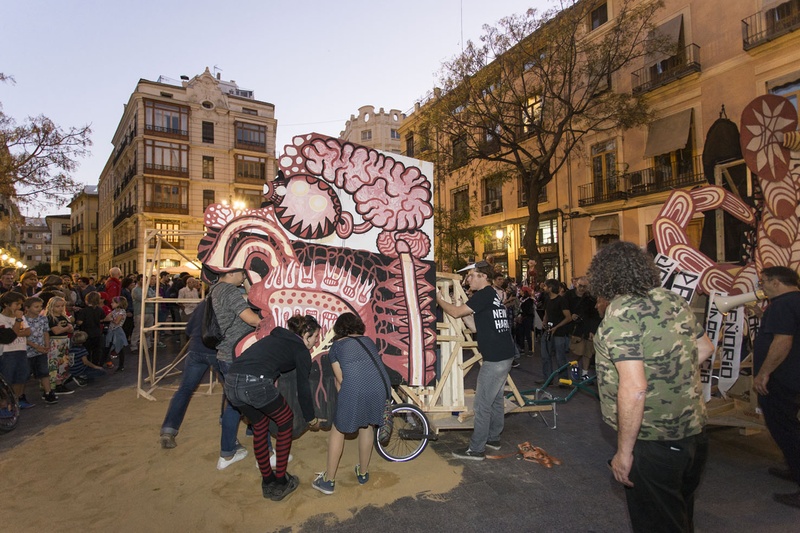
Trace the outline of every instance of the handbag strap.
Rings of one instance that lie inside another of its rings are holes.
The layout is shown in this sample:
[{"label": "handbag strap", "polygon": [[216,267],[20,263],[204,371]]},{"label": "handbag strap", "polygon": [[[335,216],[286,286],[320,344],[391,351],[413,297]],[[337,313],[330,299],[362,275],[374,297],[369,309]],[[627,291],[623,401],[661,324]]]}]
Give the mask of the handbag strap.
[{"label": "handbag strap", "polygon": [[389,383],[377,362],[374,356],[361,339],[357,337],[351,337],[356,340],[368,354],[371,360],[375,366],[379,373],[386,389],[387,399],[391,399],[391,394],[390,387]]}]

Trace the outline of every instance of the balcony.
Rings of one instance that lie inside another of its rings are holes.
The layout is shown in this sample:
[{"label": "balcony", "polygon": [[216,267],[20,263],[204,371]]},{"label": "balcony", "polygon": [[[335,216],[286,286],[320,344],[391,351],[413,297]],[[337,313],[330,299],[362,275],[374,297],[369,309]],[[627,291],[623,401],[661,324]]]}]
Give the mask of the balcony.
[{"label": "balcony", "polygon": [[[171,237],[167,236],[162,238],[163,243],[161,248],[169,248],[168,244],[175,248],[181,249],[185,248],[185,243],[184,239],[175,237]],[[151,239],[148,244],[148,247],[152,249],[156,247],[156,243],[155,240]]]},{"label": "balcony", "polygon": [[71,232],[69,233],[73,234],[83,230],[83,223],[80,223],[73,226],[72,225]]},{"label": "balcony", "polygon": [[120,183],[117,187],[114,192],[114,199],[116,199],[124,190],[129,183],[130,183],[137,172],[137,165],[135,160],[128,168],[122,177]]},{"label": "balcony", "polygon": [[72,254],[71,250],[59,250],[59,256],[58,260],[61,262],[68,261]]},{"label": "balcony", "polygon": [[800,27],[800,3],[793,1],[781,4],[773,8],[756,13],[742,20],[743,49],[746,51],[796,30]]},{"label": "balcony", "polygon": [[189,172],[187,167],[183,167],[163,165],[159,165],[150,163],[145,163],[145,172],[148,172],[152,174],[156,174],[168,176],[181,177],[189,177]]},{"label": "balcony", "polygon": [[482,216],[486,216],[502,212],[503,208],[502,201],[498,199],[494,200],[488,201],[482,205],[481,212]]},{"label": "balcony", "polygon": [[164,202],[158,202],[146,201],[144,205],[145,210],[148,211],[163,213],[182,214],[189,214],[189,208],[188,204]]},{"label": "balcony", "polygon": [[[521,185],[518,189],[518,208],[527,207],[528,204],[526,193]],[[540,190],[537,203],[545,203],[548,201],[547,194],[547,187],[543,186]]]},{"label": "balcony", "polygon": [[146,124],[145,129],[146,133],[157,136],[177,139],[188,140],[189,136],[188,130],[152,125],[153,124]]},{"label": "balcony", "polygon": [[234,179],[236,183],[246,184],[263,185],[266,181],[264,175],[259,173],[237,172]]},{"label": "balcony", "polygon": [[677,54],[666,59],[656,64],[636,70],[632,74],[632,94],[638,94],[651,91],[696,72],[701,72],[699,53],[699,45],[691,44]]},{"label": "balcony", "polygon": [[658,166],[620,174],[606,180],[579,186],[579,206],[583,207],[606,202],[673,190],[695,185],[706,184],[706,179],[702,169],[702,155],[693,157],[691,168],[682,169],[671,166]]},{"label": "balcony", "polygon": [[115,153],[113,161],[113,165],[115,166],[119,159],[124,152],[128,145],[133,143],[133,139],[135,138],[136,134],[136,129],[134,128],[129,134],[124,137],[117,149]]},{"label": "balcony", "polygon": [[113,226],[115,227],[121,223],[124,220],[132,216],[137,211],[136,206],[128,206],[120,211],[113,221]]},{"label": "balcony", "polygon": [[235,148],[239,149],[250,150],[248,151],[266,152],[266,142],[253,141],[237,138],[235,142]]},{"label": "balcony", "polygon": [[135,239],[132,239],[114,248],[114,256],[120,255],[136,248],[136,243]]}]

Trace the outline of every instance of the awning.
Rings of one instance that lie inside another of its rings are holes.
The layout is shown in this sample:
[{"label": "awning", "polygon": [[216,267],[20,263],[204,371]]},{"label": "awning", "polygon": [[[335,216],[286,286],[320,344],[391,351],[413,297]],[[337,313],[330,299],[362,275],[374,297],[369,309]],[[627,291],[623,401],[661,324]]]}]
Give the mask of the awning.
[{"label": "awning", "polygon": [[677,47],[680,41],[680,35],[683,23],[682,15],[677,16],[654,29],[650,35],[650,39],[658,39],[674,45],[671,52],[665,50],[657,51],[647,55],[646,62],[648,66],[656,64],[663,60],[675,55]]},{"label": "awning", "polygon": [[588,232],[590,237],[597,237],[610,235],[619,236],[620,232],[619,229],[619,216],[615,214],[613,215],[608,215],[595,217],[591,222],[590,227]]},{"label": "awning", "polygon": [[692,110],[691,108],[675,114],[655,121],[649,125],[647,142],[644,157],[652,157],[685,148],[687,144],[691,125]]}]

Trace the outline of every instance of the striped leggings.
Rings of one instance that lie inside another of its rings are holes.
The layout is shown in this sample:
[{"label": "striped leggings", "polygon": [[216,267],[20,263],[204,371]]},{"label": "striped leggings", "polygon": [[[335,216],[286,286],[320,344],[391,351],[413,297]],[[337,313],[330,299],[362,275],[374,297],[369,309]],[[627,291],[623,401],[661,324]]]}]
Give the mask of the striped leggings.
[{"label": "striped leggings", "polygon": [[273,471],[270,464],[269,437],[268,433],[270,420],[274,421],[278,428],[275,450],[276,454],[276,467],[273,475],[279,480],[284,480],[292,443],[293,421],[293,412],[283,397],[279,395],[277,399],[262,408],[258,409],[246,404],[237,407],[251,422],[253,430],[253,440],[254,452],[263,478],[268,479],[272,477]]}]

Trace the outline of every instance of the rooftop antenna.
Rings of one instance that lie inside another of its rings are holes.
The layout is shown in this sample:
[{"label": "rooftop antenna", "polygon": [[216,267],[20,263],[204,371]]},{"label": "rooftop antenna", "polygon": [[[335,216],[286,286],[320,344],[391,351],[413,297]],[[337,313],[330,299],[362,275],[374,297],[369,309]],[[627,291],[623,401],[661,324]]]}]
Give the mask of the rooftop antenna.
[{"label": "rooftop antenna", "polygon": [[460,5],[460,34],[461,48],[462,54],[464,51],[463,27],[463,0],[461,0]]},{"label": "rooftop antenna", "polygon": [[219,80],[219,76],[222,71],[223,70],[216,65],[214,65],[213,68],[214,72],[214,76],[218,78]]}]

